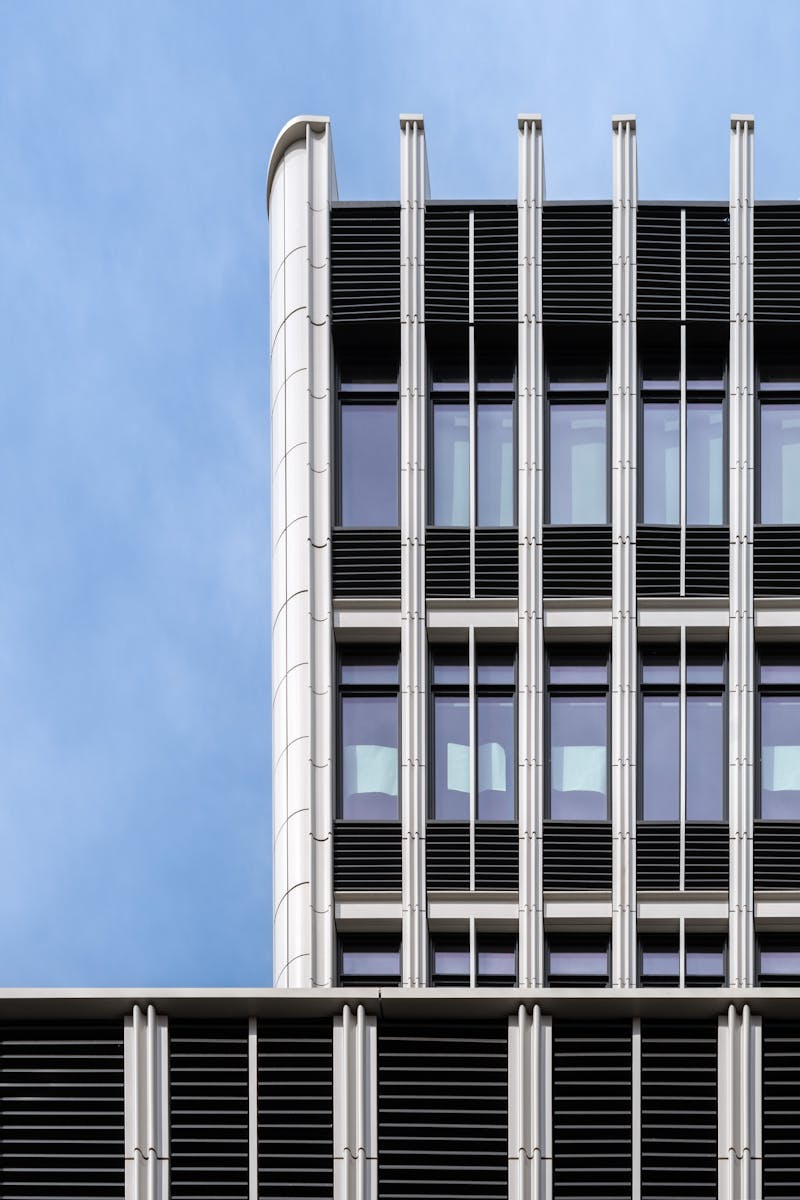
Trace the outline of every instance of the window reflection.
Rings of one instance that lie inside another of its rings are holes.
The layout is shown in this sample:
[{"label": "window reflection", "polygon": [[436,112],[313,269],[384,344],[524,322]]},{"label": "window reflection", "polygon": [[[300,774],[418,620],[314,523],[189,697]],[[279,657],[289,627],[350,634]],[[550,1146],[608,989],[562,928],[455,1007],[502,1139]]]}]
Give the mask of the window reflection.
[{"label": "window reflection", "polygon": [[397,820],[399,816],[399,748],[398,675],[397,656],[389,657],[378,651],[373,662],[362,659],[356,653],[342,654],[340,661],[340,794],[339,816],[347,820]]},{"label": "window reflection", "polygon": [[606,489],[607,459],[606,411],[604,402],[597,403],[555,402],[554,384],[551,388],[549,473],[550,491],[549,519],[551,524],[603,524],[607,522]]},{"label": "window reflection", "polygon": [[796,398],[791,402],[780,402],[781,392],[787,391],[800,392],[800,386],[796,383],[786,384],[762,383],[760,390],[760,434],[761,522],[765,524],[800,524],[800,403]]},{"label": "window reflection", "polygon": [[397,384],[361,383],[342,382],[339,390],[340,452],[339,483],[339,520],[344,527],[396,527],[399,523],[398,480],[398,423]]}]

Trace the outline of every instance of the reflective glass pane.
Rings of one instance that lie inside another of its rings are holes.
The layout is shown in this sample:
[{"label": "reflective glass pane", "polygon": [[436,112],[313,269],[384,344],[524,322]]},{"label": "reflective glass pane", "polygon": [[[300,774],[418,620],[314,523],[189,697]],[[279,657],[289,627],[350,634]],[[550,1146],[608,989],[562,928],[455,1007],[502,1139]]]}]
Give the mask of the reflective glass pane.
[{"label": "reflective glass pane", "polygon": [[679,952],[677,948],[673,950],[665,949],[643,949],[642,956],[642,976],[674,977],[678,979],[680,972]]},{"label": "reflective glass pane", "polygon": [[584,684],[605,684],[607,680],[607,664],[564,664],[550,663],[550,682],[555,685]]},{"label": "reflective glass pane", "polygon": [[396,697],[348,696],[341,697],[342,745],[342,818],[356,820],[395,820],[399,819],[398,798],[398,702]]},{"label": "reflective glass pane", "polygon": [[680,680],[678,651],[674,649],[643,649],[642,656],[642,678],[644,684],[671,684],[678,685]]},{"label": "reflective glass pane", "polygon": [[340,473],[342,525],[358,527],[395,527],[399,524],[398,505],[398,420],[396,404],[341,403],[341,468]]},{"label": "reflective glass pane", "polygon": [[687,486],[686,502],[687,510],[686,520],[688,525],[720,525],[723,521],[723,407],[721,403],[693,403],[687,405],[687,435],[686,458]]},{"label": "reflective glass pane", "polygon": [[436,819],[468,821],[470,812],[470,766],[469,703],[467,698],[434,696],[434,815]]},{"label": "reflective glass pane", "polygon": [[513,414],[513,404],[479,404],[477,410],[477,522],[479,526],[507,527],[514,525],[514,484],[515,476]]},{"label": "reflective glass pane", "polygon": [[760,676],[762,684],[786,684],[791,685],[800,684],[800,664],[794,663],[762,663],[760,670]]},{"label": "reflective glass pane", "polygon": [[607,816],[607,708],[605,697],[582,697],[552,696],[550,703],[550,817],[557,820],[605,820]]},{"label": "reflective glass pane", "polygon": [[469,669],[466,659],[462,662],[452,661],[434,661],[433,668],[433,683],[437,685],[468,686],[469,682]]},{"label": "reflective glass pane", "polygon": [[581,975],[602,976],[607,973],[608,956],[606,951],[602,950],[558,949],[552,948],[550,952],[549,959],[550,976],[564,976]]},{"label": "reflective glass pane", "polygon": [[463,977],[469,978],[470,972],[470,955],[469,946],[460,946],[451,945],[434,948],[434,971],[436,975]]},{"label": "reflective glass pane", "polygon": [[644,474],[643,479],[643,519],[646,524],[678,524],[680,520],[680,498],[679,494],[680,472],[679,443],[680,417],[678,404],[648,402],[643,405]]},{"label": "reflective glass pane", "polygon": [[605,524],[607,520],[606,491],[606,414],[604,404],[553,404],[550,408],[550,523],[555,524]]},{"label": "reflective glass pane", "polygon": [[762,948],[760,955],[760,972],[765,975],[788,975],[795,976],[800,975],[800,951],[787,948],[772,949]]},{"label": "reflective glass pane", "polygon": [[680,744],[679,736],[680,706],[678,697],[666,697],[644,696],[643,700],[642,775],[642,814],[644,820],[677,821],[680,816],[679,780],[680,776],[679,752]]},{"label": "reflective glass pane", "polygon": [[725,774],[723,708],[723,697],[704,697],[688,695],[686,701],[686,818],[691,821],[715,821],[724,819],[724,782]]},{"label": "reflective glass pane", "polygon": [[687,661],[686,678],[687,685],[708,684],[724,684],[724,665],[721,658],[717,661]]},{"label": "reflective glass pane", "polygon": [[398,685],[398,665],[396,661],[390,662],[348,662],[346,660],[341,663],[341,682],[348,685],[387,686]]},{"label": "reflective glass pane", "polygon": [[400,949],[391,947],[378,949],[358,947],[351,948],[343,947],[342,952],[342,974],[357,976],[399,976],[400,970]]},{"label": "reflective glass pane", "polygon": [[695,976],[705,976],[723,978],[725,973],[725,955],[722,949],[710,949],[694,950],[686,948],[686,974],[687,978]]},{"label": "reflective glass pane", "polygon": [[788,697],[761,696],[761,816],[766,819],[787,820],[800,820],[800,699]]},{"label": "reflective glass pane", "polygon": [[513,820],[515,816],[515,791],[516,769],[515,744],[515,704],[513,698],[497,696],[477,696],[478,752],[477,774],[478,780],[478,799],[477,816],[479,820]]},{"label": "reflective glass pane", "polygon": [[507,662],[497,661],[479,661],[477,669],[477,685],[506,685],[513,686],[515,682],[515,666],[512,659]]},{"label": "reflective glass pane", "polygon": [[511,978],[516,977],[516,955],[513,947],[498,947],[482,948],[478,947],[478,974],[482,976],[491,976]]},{"label": "reflective glass pane", "polygon": [[761,408],[761,522],[765,524],[800,524],[800,406],[793,404],[763,404]]},{"label": "reflective glass pane", "polygon": [[433,407],[434,526],[470,526],[469,484],[469,414],[467,405],[457,404],[436,403]]}]

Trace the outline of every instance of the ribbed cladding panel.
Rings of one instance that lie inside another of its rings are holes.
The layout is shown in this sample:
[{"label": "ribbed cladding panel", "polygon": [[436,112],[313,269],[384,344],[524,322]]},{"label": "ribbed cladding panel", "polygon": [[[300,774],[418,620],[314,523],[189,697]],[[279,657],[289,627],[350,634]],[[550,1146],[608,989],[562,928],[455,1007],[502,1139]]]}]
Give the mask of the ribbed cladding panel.
[{"label": "ribbed cladding panel", "polygon": [[610,889],[612,881],[612,835],[610,822],[563,822],[548,820],[543,824],[543,886],[545,890]]},{"label": "ribbed cladding panel", "polygon": [[685,828],[685,855],[684,882],[686,890],[729,890],[729,826],[727,822],[702,822],[688,821]]},{"label": "ribbed cladding panel", "polygon": [[754,271],[753,286],[754,314],[756,321],[775,323],[800,323],[800,204],[776,205],[756,205],[754,212]]},{"label": "ribbed cladding panel", "polygon": [[728,206],[705,205],[686,207],[686,321],[730,321],[730,221]]},{"label": "ribbed cladding panel", "polygon": [[427,206],[425,213],[425,319],[427,323],[440,322],[469,322],[469,208],[464,206]]},{"label": "ribbed cladding panel", "polygon": [[469,822],[428,821],[426,835],[426,881],[428,890],[470,890],[470,835]]},{"label": "ribbed cladding panel", "polygon": [[630,1021],[583,1022],[554,1018],[552,1039],[553,1169],[553,1200],[630,1200],[632,1193],[632,1045]]},{"label": "ribbed cladding panel", "polygon": [[475,885],[477,890],[519,890],[519,827],[517,822],[501,822],[477,821],[475,827]]},{"label": "ribbed cladding panel", "polygon": [[544,204],[542,219],[542,293],[543,319],[547,322],[580,323],[610,323],[612,318],[612,209],[610,204],[574,205],[565,206]]},{"label": "ribbed cladding panel", "polygon": [[636,857],[637,891],[679,890],[680,885],[680,824],[675,822],[640,821],[637,825]]},{"label": "ribbed cladding panel", "polygon": [[508,1069],[507,1022],[485,1019],[478,1022],[378,1022],[378,1194],[381,1200],[508,1200]]},{"label": "ribbed cladding panel", "polygon": [[685,1197],[695,1200],[717,1200],[717,1020],[699,1021],[680,1021],[643,1020],[641,1026],[641,1200],[674,1200]]},{"label": "ribbed cladding panel", "polygon": [[543,597],[610,596],[612,584],[612,547],[610,526],[557,526],[543,527]]},{"label": "ribbed cladding panel", "polygon": [[447,597],[468,597],[470,593],[470,534],[468,529],[429,527],[426,532],[425,571],[426,594],[428,598]]},{"label": "ribbed cladding panel", "polygon": [[759,596],[800,596],[800,526],[794,525],[766,526],[762,525],[754,527],[754,595]]},{"label": "ribbed cladding panel", "polygon": [[340,598],[359,597],[399,598],[401,582],[401,552],[400,531],[396,529],[336,529],[332,535],[332,579],[333,595]]},{"label": "ribbed cladding panel", "polygon": [[288,1196],[302,1200],[333,1200],[333,1062],[332,1021],[258,1021],[258,1196],[271,1200],[285,1200]]},{"label": "ribbed cladding panel", "polygon": [[518,317],[518,211],[515,203],[502,205],[479,206],[474,209],[474,318],[476,322],[516,322]]},{"label": "ribbed cladding panel", "polygon": [[800,1193],[800,1021],[785,1021],[764,1017],[762,1021],[762,1127],[763,1149],[762,1183],[764,1200],[796,1200]]},{"label": "ribbed cladding panel", "polygon": [[482,528],[475,531],[475,591],[477,597],[516,597],[519,589],[519,557],[518,534],[516,528]]},{"label": "ribbed cladding panel", "polygon": [[400,320],[400,206],[349,206],[333,207],[330,215],[331,285],[331,311],[333,323]]},{"label": "ribbed cladding panel", "polygon": [[681,317],[681,209],[676,206],[655,206],[640,203],[637,210],[636,224],[637,246],[637,320],[679,321]]},{"label": "ribbed cladding panel", "polygon": [[755,820],[754,825],[753,860],[755,889],[779,889],[788,890],[800,888],[800,823],[789,821]]},{"label": "ribbed cladding panel", "polygon": [[10,1022],[0,1023],[0,1194],[7,1200],[34,1198],[41,1200],[107,1200],[124,1196],[124,1083],[123,1028],[122,1021]]},{"label": "ribbed cladding panel", "polygon": [[337,821],[334,825],[333,859],[334,863],[334,887],[338,891],[400,890],[402,885],[402,847],[400,822],[378,821]]},{"label": "ribbed cladding panel", "polygon": [[637,530],[636,559],[637,596],[671,597],[680,595],[680,528],[672,526],[639,526]]},{"label": "ribbed cladding panel", "polygon": [[726,596],[729,590],[730,543],[729,527],[725,526],[711,527],[687,526],[685,533],[685,594],[690,597],[701,596]]},{"label": "ribbed cladding panel", "polygon": [[170,1176],[171,1200],[248,1200],[249,1091],[248,1086],[248,1025],[246,1020],[195,1020],[171,1019],[169,1026]]}]

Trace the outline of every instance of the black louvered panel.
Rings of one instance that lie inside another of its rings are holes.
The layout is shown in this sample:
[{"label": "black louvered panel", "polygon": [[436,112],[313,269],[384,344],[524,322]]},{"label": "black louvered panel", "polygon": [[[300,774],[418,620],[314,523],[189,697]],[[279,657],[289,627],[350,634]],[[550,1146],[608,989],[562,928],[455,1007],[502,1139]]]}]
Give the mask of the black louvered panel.
[{"label": "black louvered panel", "polygon": [[519,830],[517,822],[501,822],[477,821],[475,828],[475,885],[477,890],[517,890],[519,879]]},{"label": "black louvered panel", "polygon": [[726,206],[706,205],[686,208],[686,319],[690,321],[730,321],[730,230],[729,211]]},{"label": "black louvered panel", "polygon": [[610,822],[563,822],[547,820],[543,824],[543,886],[545,890],[593,890],[610,888],[612,879],[612,839]]},{"label": "black louvered panel", "polygon": [[265,1200],[285,1200],[288,1196],[302,1200],[333,1200],[333,1062],[332,1023],[330,1019],[292,1022],[258,1021],[258,1195]]},{"label": "black louvered panel", "polygon": [[468,529],[428,527],[426,535],[425,571],[426,575],[426,594],[428,598],[445,597],[468,597],[470,593],[470,534]]},{"label": "black louvered panel", "polygon": [[800,322],[800,205],[757,205],[754,212],[754,313],[756,321],[774,323]]},{"label": "black louvered panel", "polygon": [[461,206],[435,206],[426,208],[425,218],[425,322],[469,322],[469,208]]},{"label": "black louvered panel", "polygon": [[248,1082],[248,1025],[246,1020],[191,1020],[171,1019],[169,1027],[170,1169],[170,1186],[172,1200],[248,1200],[249,1093]]},{"label": "black louvered panel", "polygon": [[0,1023],[0,1195],[6,1200],[86,1200],[124,1197],[124,1084],[123,1027],[122,1021],[10,1022]]},{"label": "black louvered panel", "polygon": [[766,526],[762,525],[754,528],[754,595],[759,596],[800,596],[800,526],[792,525]]},{"label": "black louvered panel", "polygon": [[676,822],[640,821],[637,826],[636,865],[637,876],[636,883],[637,891],[651,891],[678,890],[680,886],[680,824]]},{"label": "black louvered panel", "polygon": [[474,211],[474,318],[476,322],[516,322],[518,317],[518,212],[515,204],[477,207]]},{"label": "black louvered panel", "polygon": [[800,1021],[786,1021],[763,1017],[762,1029],[762,1123],[763,1152],[762,1183],[764,1200],[796,1200],[800,1193]]},{"label": "black louvered panel", "polygon": [[400,823],[392,821],[348,821],[335,821],[333,850],[334,872],[334,886],[337,891],[374,890],[400,890],[402,883],[402,848]]},{"label": "black louvered panel", "polygon": [[636,547],[636,565],[637,595],[667,597],[680,596],[680,528],[673,526],[639,526],[637,530]]},{"label": "black louvered panel", "polygon": [[484,1019],[479,1022],[380,1022],[378,1030],[378,1193],[381,1200],[508,1200],[508,1058],[506,1021]]},{"label": "black louvered panel", "polygon": [[600,1022],[583,1022],[554,1018],[552,1039],[553,1167],[553,1200],[630,1200],[632,1193],[632,1043],[630,1021]]},{"label": "black louvered panel", "polygon": [[468,822],[428,821],[426,835],[426,884],[428,890],[470,890],[470,835]]},{"label": "black louvered panel", "polygon": [[641,1024],[641,1200],[675,1200],[681,1196],[695,1200],[717,1200],[717,1021],[713,1019],[700,1021],[643,1020]]},{"label": "black louvered panel", "polygon": [[518,533],[516,528],[481,528],[475,530],[475,591],[477,597],[512,597],[518,595],[519,563]]},{"label": "black louvered panel", "polygon": [[681,209],[676,206],[657,206],[640,204],[637,213],[637,316],[639,320],[679,321],[681,317]]},{"label": "black louvered panel", "polygon": [[331,310],[333,322],[400,321],[400,206],[348,206],[332,208],[330,220],[331,260]]},{"label": "black louvered panel", "polygon": [[757,819],[754,823],[754,838],[753,847],[754,885],[756,889],[800,889],[800,822],[786,822]]},{"label": "black louvered panel", "polygon": [[336,529],[332,536],[332,577],[333,595],[337,597],[399,597],[401,584],[401,552],[400,531],[396,529]]},{"label": "black louvered panel", "polygon": [[612,316],[612,210],[609,204],[559,206],[544,204],[542,225],[542,295],[544,320],[550,322],[575,323],[610,323]]},{"label": "black louvered panel", "polygon": [[607,596],[611,594],[612,578],[612,547],[610,526],[576,526],[559,525],[543,527],[543,593],[545,597],[596,596]]},{"label": "black louvered panel", "polygon": [[685,596],[724,596],[728,594],[729,584],[730,539],[728,526],[687,526],[685,540]]},{"label": "black louvered panel", "polygon": [[686,890],[727,890],[729,885],[729,826],[727,822],[699,822],[689,821],[685,828],[685,851],[684,884]]}]

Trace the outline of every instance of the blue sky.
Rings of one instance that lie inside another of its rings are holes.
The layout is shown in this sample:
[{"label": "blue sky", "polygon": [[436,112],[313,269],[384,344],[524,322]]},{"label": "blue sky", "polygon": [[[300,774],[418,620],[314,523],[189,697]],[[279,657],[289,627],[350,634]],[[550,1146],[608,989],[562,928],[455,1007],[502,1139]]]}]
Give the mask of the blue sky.
[{"label": "blue sky", "polygon": [[516,113],[543,113],[548,195],[556,199],[610,195],[610,114],[634,111],[639,119],[640,194],[645,198],[726,198],[728,183],[728,118],[731,111],[756,113],[757,193],[762,198],[800,198],[796,118],[800,106],[800,5],[789,2],[567,0],[544,4],[373,0],[319,3],[0,2],[0,985],[258,985],[270,983],[268,399],[265,169],[279,127],[296,112],[330,113],[341,198],[397,196],[399,111],[425,112],[433,195],[497,197],[516,193]]}]

